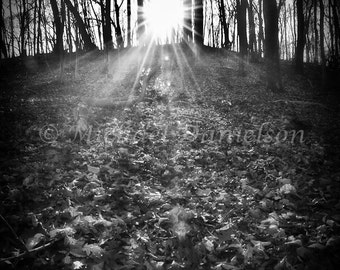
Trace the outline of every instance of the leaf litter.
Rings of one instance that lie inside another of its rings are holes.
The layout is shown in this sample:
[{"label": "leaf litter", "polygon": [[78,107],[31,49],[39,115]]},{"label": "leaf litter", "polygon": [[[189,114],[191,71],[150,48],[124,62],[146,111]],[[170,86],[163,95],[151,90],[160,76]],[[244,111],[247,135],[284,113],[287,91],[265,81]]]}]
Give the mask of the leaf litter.
[{"label": "leaf litter", "polygon": [[[180,63],[163,66],[157,62],[149,64],[154,71],[147,83],[145,99],[133,106],[119,109],[89,106],[81,101],[83,96],[93,98],[96,94],[122,97],[131,90],[137,69],[120,76],[107,77],[89,71],[102,61],[91,59],[90,65],[81,69],[84,79],[75,83],[75,79],[66,77],[60,83],[51,70],[34,79],[20,75],[14,82],[18,87],[7,106],[2,105],[1,117],[8,123],[1,132],[1,242],[0,261],[4,269],[178,269],[335,269],[339,262],[340,203],[338,197],[340,178],[337,168],[339,161],[337,135],[338,125],[332,112],[319,105],[316,111],[312,103],[298,104],[289,102],[297,98],[311,101],[316,100],[310,92],[300,93],[302,86],[286,75],[287,92],[280,94],[268,93],[261,79],[261,64],[249,65],[247,77],[240,77],[237,72],[237,57],[232,54],[202,54],[199,59],[191,59],[191,69],[180,69]],[[298,135],[292,141],[284,130],[304,130],[302,143]],[[40,138],[48,135],[51,140],[46,142]]]}]

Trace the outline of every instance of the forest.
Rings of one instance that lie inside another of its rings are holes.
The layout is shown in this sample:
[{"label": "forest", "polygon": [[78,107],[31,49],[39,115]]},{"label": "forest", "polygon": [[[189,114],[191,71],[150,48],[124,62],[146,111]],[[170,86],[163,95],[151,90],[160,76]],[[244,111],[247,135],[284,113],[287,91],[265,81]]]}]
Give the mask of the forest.
[{"label": "forest", "polygon": [[269,1],[238,1],[168,0],[152,1],[84,0],[80,1],[62,0],[45,1],[41,0],[1,1],[1,16],[0,20],[1,34],[1,59],[53,54],[58,55],[63,67],[64,57],[73,53],[79,53],[97,50],[119,50],[145,44],[154,45],[188,43],[192,42],[214,48],[223,48],[241,53],[242,58],[247,57],[253,60],[266,56],[270,61],[271,77],[275,78],[276,82],[270,82],[272,90],[279,90],[281,86],[278,63],[279,59],[295,62],[296,70],[299,74],[303,74],[303,63],[313,63],[322,65],[323,81],[327,80],[326,67],[337,68],[339,64],[340,29],[339,24],[339,5],[336,0],[322,1]]},{"label": "forest", "polygon": [[174,270],[334,270],[340,267],[340,101],[339,97],[340,73],[340,3],[336,0],[0,0],[0,269]]}]

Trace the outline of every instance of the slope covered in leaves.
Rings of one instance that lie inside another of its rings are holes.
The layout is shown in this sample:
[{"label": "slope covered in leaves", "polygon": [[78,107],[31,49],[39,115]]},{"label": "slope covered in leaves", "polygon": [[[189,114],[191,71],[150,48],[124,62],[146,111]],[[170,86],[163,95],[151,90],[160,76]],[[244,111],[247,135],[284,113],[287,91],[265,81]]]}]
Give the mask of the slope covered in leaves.
[{"label": "slope covered in leaves", "polygon": [[[72,69],[67,66],[64,78],[60,81],[57,68],[38,74],[20,74],[2,82],[6,89],[1,95],[1,194],[1,239],[0,262],[3,269],[189,269],[337,269],[340,249],[340,203],[337,196],[340,188],[338,131],[340,126],[336,120],[339,108],[336,102],[330,103],[325,95],[319,95],[317,80],[293,76],[287,67],[284,73],[285,93],[273,94],[266,90],[263,80],[262,64],[247,64],[247,76],[239,76],[237,56],[217,51],[203,53],[198,57],[176,57],[175,52],[168,49],[146,64],[141,72],[133,61],[125,68],[117,69],[126,58],[114,59],[110,77],[102,74],[104,60],[101,56],[82,58],[78,79],[72,77]],[[138,96],[144,88],[145,96],[142,101],[127,107],[89,106],[88,99],[129,99],[128,95]]]}]

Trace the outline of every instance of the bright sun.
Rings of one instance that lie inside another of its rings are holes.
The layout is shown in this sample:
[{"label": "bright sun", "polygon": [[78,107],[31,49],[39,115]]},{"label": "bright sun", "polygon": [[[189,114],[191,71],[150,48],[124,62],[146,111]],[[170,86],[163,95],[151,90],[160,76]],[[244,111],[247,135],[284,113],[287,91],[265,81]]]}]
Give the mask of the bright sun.
[{"label": "bright sun", "polygon": [[148,31],[152,34],[154,39],[159,39],[157,40],[163,41],[171,36],[173,31],[179,30],[183,23],[183,8],[181,0],[151,0],[145,3],[145,15],[147,23]]}]

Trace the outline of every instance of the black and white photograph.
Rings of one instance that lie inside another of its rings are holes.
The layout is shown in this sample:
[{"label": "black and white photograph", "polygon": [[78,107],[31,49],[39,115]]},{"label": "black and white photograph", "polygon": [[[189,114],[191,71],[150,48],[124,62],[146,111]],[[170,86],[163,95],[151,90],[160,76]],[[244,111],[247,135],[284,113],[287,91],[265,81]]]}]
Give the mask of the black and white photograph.
[{"label": "black and white photograph", "polygon": [[340,1],[336,0],[0,0],[0,270],[336,270],[340,267]]}]

